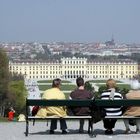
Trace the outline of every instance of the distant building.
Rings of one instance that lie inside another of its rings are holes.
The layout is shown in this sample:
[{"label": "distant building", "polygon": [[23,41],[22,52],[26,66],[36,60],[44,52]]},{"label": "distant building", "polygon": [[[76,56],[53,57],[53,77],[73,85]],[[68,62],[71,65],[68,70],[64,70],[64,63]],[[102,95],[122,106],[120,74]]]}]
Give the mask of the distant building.
[{"label": "distant building", "polygon": [[109,41],[107,41],[105,42],[106,46],[115,46],[115,42],[113,37],[112,35],[112,39]]},{"label": "distant building", "polygon": [[38,79],[52,79],[56,78],[69,79],[74,79],[80,76],[86,79],[106,79],[110,78],[117,79],[125,79],[132,78],[138,74],[138,63],[131,60],[120,61],[120,60],[112,62],[111,60],[110,62],[100,61],[96,62],[96,61],[89,62],[86,58],[79,58],[74,57],[70,58],[62,58],[60,62],[59,61],[53,62],[47,62],[29,61],[31,62],[23,61],[14,62],[10,61],[9,64],[9,69],[11,73],[16,73],[25,75],[27,79],[33,78]]}]

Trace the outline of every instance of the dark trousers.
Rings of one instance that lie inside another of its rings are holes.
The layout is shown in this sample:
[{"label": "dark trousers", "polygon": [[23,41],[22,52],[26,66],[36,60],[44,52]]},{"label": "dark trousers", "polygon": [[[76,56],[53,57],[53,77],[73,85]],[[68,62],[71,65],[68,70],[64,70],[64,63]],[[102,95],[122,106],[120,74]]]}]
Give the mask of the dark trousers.
[{"label": "dark trousers", "polygon": [[117,119],[105,119],[103,120],[104,126],[104,128],[107,129],[111,129],[115,127],[115,122],[116,124]]},{"label": "dark trousers", "polygon": [[[50,130],[54,130],[57,129],[57,119],[53,119],[52,121],[51,119],[51,123]],[[66,121],[64,119],[60,119],[60,129],[63,130],[67,129]]]}]

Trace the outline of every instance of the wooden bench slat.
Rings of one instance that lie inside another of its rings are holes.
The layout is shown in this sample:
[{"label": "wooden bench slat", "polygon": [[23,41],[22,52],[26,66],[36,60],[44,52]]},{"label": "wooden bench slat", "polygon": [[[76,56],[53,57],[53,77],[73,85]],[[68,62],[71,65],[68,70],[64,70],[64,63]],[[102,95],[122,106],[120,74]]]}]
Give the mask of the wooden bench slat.
[{"label": "wooden bench slat", "polygon": [[[43,117],[33,116],[28,116],[28,119],[52,119],[57,118],[55,119],[60,119],[60,117],[56,116],[50,116],[42,118]],[[67,116],[62,118],[66,119],[89,119],[93,117],[90,116]]]},{"label": "wooden bench slat", "polygon": [[140,117],[130,116],[105,116],[105,118],[110,119],[108,118],[112,119],[114,118],[117,119],[140,119]]}]

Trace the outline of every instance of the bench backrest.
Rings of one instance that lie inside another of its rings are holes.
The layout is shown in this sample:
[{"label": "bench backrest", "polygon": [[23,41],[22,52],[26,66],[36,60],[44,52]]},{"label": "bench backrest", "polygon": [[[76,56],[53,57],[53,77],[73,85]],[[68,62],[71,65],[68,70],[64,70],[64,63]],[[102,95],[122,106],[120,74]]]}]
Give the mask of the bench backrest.
[{"label": "bench backrest", "polygon": [[84,107],[88,106],[91,106],[93,102],[92,100],[48,100],[34,99],[27,99],[26,102],[26,106],[86,106]]},{"label": "bench backrest", "polygon": [[107,106],[105,107],[110,106],[140,106],[140,99],[130,99],[116,100],[104,100],[96,99],[94,102],[95,105],[98,106]]},{"label": "bench backrest", "polygon": [[80,107],[85,106],[90,106],[94,105],[99,106],[140,106],[140,99],[131,99],[115,100],[102,100],[98,99],[94,100],[50,100],[34,99],[27,99],[26,102],[26,106],[82,106]]}]

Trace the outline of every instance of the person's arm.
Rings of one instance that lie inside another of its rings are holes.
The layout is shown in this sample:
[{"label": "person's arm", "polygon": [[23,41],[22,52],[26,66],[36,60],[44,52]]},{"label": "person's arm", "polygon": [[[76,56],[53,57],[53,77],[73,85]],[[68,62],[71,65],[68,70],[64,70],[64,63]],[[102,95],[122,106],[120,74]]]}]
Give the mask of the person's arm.
[{"label": "person's arm", "polygon": [[14,113],[15,113],[15,111],[12,107],[11,111]]},{"label": "person's arm", "polygon": [[69,96],[69,99],[72,100],[72,91]]}]

